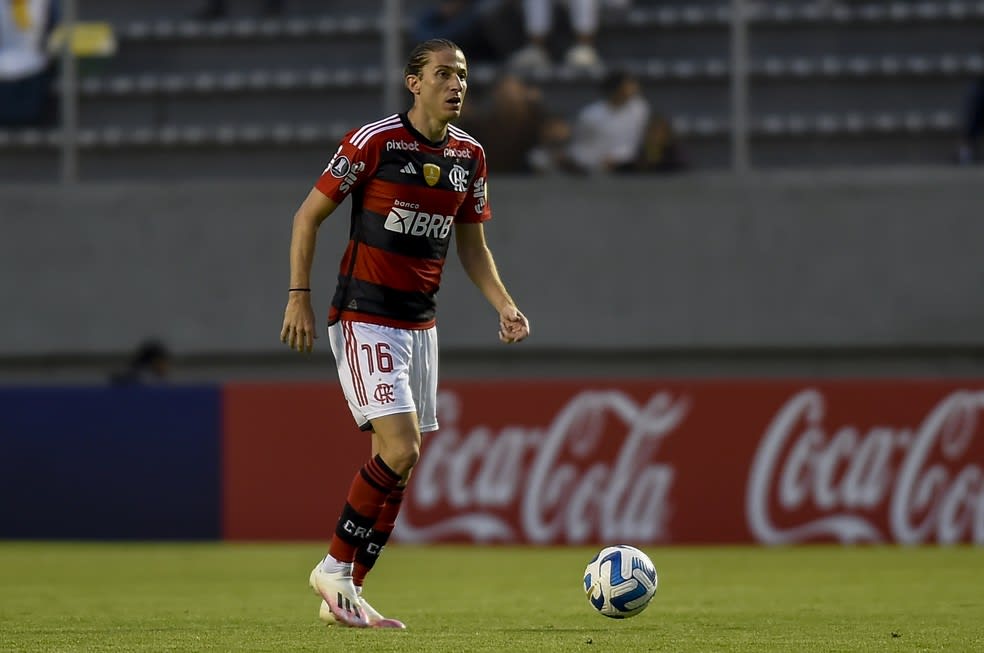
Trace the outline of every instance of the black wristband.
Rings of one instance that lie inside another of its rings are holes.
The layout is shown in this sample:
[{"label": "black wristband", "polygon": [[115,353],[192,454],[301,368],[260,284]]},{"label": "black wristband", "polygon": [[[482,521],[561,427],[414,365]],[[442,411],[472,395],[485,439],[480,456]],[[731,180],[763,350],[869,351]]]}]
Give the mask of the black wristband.
[{"label": "black wristband", "polygon": [[288,292],[311,292],[311,288],[289,288]]}]

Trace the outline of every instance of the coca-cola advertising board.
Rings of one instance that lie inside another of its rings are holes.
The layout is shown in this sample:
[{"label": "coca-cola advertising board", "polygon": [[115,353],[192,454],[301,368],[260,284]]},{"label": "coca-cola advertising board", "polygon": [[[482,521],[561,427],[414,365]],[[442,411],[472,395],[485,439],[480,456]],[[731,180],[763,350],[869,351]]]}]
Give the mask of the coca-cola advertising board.
[{"label": "coca-cola advertising board", "polygon": [[[427,435],[394,536],[397,541],[559,544],[628,542],[640,544],[757,542],[771,544],[818,542],[914,544],[968,542],[984,544],[984,435],[980,422],[984,401],[984,383],[923,380],[730,380],[503,381],[443,383],[439,399],[440,431]],[[242,419],[226,429],[226,447],[235,450],[239,439],[258,441],[248,433],[258,413],[271,411],[290,421],[294,439],[306,441],[295,461],[281,449],[277,455],[294,496],[281,497],[273,486],[278,474],[260,470],[271,457],[233,456],[244,468],[226,465],[227,476],[242,479],[266,477],[265,504],[277,507],[269,522],[252,507],[237,506],[236,491],[226,490],[226,509],[243,521],[226,527],[226,537],[306,539],[328,537],[333,527],[328,516],[338,507],[359,460],[368,456],[368,442],[360,442],[348,412],[337,400],[301,403],[293,391],[275,393],[286,405],[264,399],[254,386],[246,403],[254,419]],[[284,504],[308,507],[295,522]],[[326,519],[316,527],[311,526],[311,505]],[[341,394],[337,387],[324,385],[315,395]]]}]

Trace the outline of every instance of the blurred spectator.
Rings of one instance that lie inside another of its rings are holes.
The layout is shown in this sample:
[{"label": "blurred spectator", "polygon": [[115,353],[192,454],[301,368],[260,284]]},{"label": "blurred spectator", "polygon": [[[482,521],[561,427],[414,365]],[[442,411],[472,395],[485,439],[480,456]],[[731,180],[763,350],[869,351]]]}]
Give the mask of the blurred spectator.
[{"label": "blurred spectator", "polygon": [[141,344],[133,355],[125,369],[112,375],[110,381],[115,385],[160,384],[168,381],[171,373],[171,354],[164,344],[155,340],[148,340]]},{"label": "blurred spectator", "polygon": [[673,130],[671,121],[663,115],[652,115],[646,128],[638,161],[637,167],[640,172],[673,172],[683,170],[686,166],[686,162],[680,145]]},{"label": "blurred spectator", "polygon": [[470,61],[498,62],[504,59],[505,53],[511,52],[523,44],[521,38],[517,39],[513,26],[519,17],[514,0],[439,0],[418,14],[415,25],[414,37],[416,42],[421,42],[434,38],[446,38],[458,44],[467,54]]},{"label": "blurred spectator", "polygon": [[529,85],[515,74],[504,72],[495,81],[485,96],[465,110],[458,124],[484,145],[489,172],[498,173],[530,173],[529,153],[537,145],[546,115],[539,89]]},{"label": "blurred spectator", "polygon": [[981,160],[979,149],[981,138],[984,133],[984,76],[980,76],[972,85],[968,91],[963,112],[962,139],[956,155],[957,162],[962,165],[968,165]]},{"label": "blurred spectator", "polygon": [[[552,62],[548,42],[554,23],[554,0],[523,0],[524,25],[527,44],[510,58],[509,65],[518,70],[541,70],[549,68]],[[598,68],[602,63],[595,47],[595,38],[599,25],[599,0],[565,0],[567,12],[574,35],[575,43],[567,50],[564,60],[566,64],[574,67],[591,69]]]},{"label": "blurred spectator", "polygon": [[[228,16],[228,5],[227,0],[206,0],[204,6],[195,14],[195,18],[201,20],[214,20],[224,18]],[[263,16],[268,17],[278,17],[284,14],[284,0],[262,0],[261,11]]]},{"label": "blurred spectator", "polygon": [[57,22],[57,4],[52,0],[0,0],[0,126],[48,126],[56,123],[58,110],[57,95],[53,92],[52,85],[57,69],[57,60],[48,52],[48,40]]},{"label": "blurred spectator", "polygon": [[570,123],[565,119],[559,116],[549,116],[542,122],[539,133],[537,145],[531,150],[528,156],[529,165],[536,172],[542,174],[569,172],[577,172],[570,160],[568,153],[572,131]]},{"label": "blurred spectator", "polygon": [[632,74],[625,71],[614,71],[605,76],[602,85],[603,97],[582,109],[576,120],[569,152],[572,163],[581,171],[588,173],[629,171],[637,168],[640,154],[643,148],[645,134],[650,118],[649,102],[642,96],[638,80]]}]

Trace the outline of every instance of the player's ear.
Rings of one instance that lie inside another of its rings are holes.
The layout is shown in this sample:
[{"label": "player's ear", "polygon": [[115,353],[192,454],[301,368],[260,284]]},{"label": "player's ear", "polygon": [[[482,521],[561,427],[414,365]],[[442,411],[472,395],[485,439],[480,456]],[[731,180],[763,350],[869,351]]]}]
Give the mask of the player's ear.
[{"label": "player's ear", "polygon": [[411,93],[415,95],[419,95],[420,89],[420,80],[418,76],[412,74],[406,76],[405,80],[405,84],[407,88]]}]

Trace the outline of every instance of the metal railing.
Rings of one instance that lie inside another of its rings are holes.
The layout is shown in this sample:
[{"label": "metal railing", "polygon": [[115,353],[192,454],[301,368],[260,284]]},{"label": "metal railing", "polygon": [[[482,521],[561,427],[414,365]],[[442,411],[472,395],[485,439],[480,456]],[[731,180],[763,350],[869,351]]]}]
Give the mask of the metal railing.
[{"label": "metal railing", "polygon": [[78,16],[78,0],[63,0],[62,6],[63,10],[62,22],[65,36],[62,40],[60,82],[61,101],[60,106],[61,131],[60,164],[60,175],[62,183],[68,185],[76,184],[79,180],[78,121],[78,68],[72,45],[72,40]]},{"label": "metal railing", "polygon": [[748,0],[732,0],[730,39],[731,77],[730,81],[731,101],[731,155],[732,171],[738,175],[743,175],[750,170],[748,116],[749,93],[748,84]]}]

